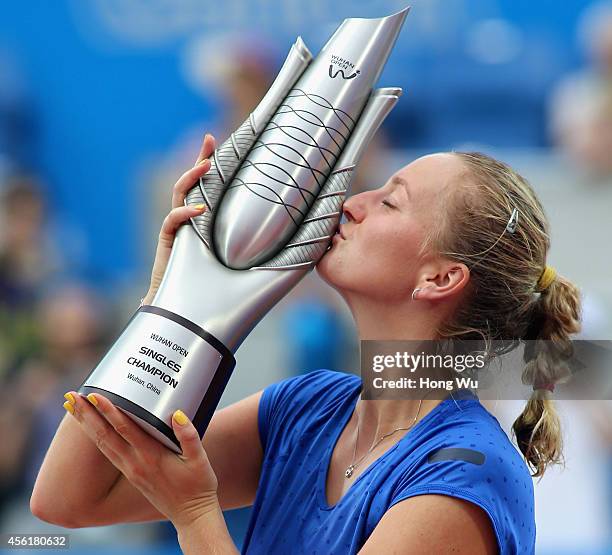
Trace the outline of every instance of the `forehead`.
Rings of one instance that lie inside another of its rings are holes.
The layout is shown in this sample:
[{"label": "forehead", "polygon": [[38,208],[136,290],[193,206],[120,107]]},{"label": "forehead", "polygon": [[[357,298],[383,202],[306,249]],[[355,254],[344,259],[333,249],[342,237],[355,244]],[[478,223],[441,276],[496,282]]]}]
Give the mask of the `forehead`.
[{"label": "forehead", "polygon": [[444,189],[464,172],[465,168],[460,158],[452,153],[438,153],[421,157],[407,165],[395,173],[391,180],[395,177],[401,178],[407,182],[411,196],[416,197],[434,197],[440,194]]}]

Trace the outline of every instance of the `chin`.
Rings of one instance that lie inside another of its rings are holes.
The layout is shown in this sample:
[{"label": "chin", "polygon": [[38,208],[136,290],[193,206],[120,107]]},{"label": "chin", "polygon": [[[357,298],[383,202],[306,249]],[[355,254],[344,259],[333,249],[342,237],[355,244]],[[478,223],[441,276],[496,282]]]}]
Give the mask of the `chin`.
[{"label": "chin", "polygon": [[320,277],[328,284],[333,287],[337,286],[335,278],[334,280],[337,268],[337,264],[335,260],[335,253],[333,249],[327,250],[316,266],[316,270]]},{"label": "chin", "polygon": [[315,267],[316,271],[319,275],[324,281],[328,282],[329,268],[330,264],[329,263],[329,257],[330,251],[328,250],[321,258]]},{"label": "chin", "polygon": [[339,253],[333,249],[326,252],[316,266],[316,270],[322,280],[344,297],[344,293],[351,288],[351,284],[347,282],[347,277],[351,275],[346,273],[348,272],[342,257]]}]

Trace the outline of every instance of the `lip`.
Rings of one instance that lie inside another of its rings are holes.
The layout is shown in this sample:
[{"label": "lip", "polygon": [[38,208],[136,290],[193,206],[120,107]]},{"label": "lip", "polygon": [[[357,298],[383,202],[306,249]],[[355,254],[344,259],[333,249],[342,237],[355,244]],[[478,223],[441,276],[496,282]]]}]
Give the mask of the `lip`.
[{"label": "lip", "polygon": [[341,224],[338,228],[338,233],[344,241],[345,238],[346,240],[346,238],[343,232]]}]

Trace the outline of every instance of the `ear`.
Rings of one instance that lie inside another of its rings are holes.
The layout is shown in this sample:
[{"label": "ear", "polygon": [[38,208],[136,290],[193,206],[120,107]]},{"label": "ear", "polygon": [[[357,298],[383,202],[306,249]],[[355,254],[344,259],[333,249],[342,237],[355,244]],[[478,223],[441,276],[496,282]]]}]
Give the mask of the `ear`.
[{"label": "ear", "polygon": [[459,294],[469,282],[470,278],[470,272],[468,268],[465,264],[452,261],[444,261],[434,267],[430,268],[423,275],[418,285],[419,289],[415,299],[422,300],[437,301],[449,298]]}]

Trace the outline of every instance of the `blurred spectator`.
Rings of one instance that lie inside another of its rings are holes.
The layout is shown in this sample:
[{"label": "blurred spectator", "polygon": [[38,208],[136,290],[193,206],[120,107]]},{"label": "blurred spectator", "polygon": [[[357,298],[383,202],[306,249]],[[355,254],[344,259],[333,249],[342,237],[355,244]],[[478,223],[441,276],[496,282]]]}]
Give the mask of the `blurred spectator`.
[{"label": "blurred spectator", "polygon": [[263,97],[272,83],[280,67],[279,61],[271,46],[261,38],[251,36],[233,40],[229,45],[229,50],[225,51],[222,56],[217,56],[214,69],[210,67],[210,61],[207,65],[214,83],[218,89],[218,93],[223,99],[226,110],[222,118],[223,135],[217,138],[222,141],[241,125]]},{"label": "blurred spectator", "polygon": [[599,435],[606,457],[607,469],[606,482],[603,484],[607,492],[606,501],[607,499],[608,539],[608,543],[612,548],[612,401],[607,400],[588,403],[586,408],[593,424],[595,430]]},{"label": "blurred spectator", "polygon": [[52,240],[45,231],[45,202],[34,179],[29,177],[23,177],[14,180],[7,188],[1,198],[0,211],[0,383],[8,373],[38,349],[38,343],[33,312],[38,297],[51,276],[58,267],[57,260],[50,245]]},{"label": "blurred spectator", "polygon": [[580,32],[589,56],[589,65],[580,72],[570,75],[561,82],[552,96],[551,109],[551,130],[555,141],[567,155],[592,174],[604,177],[612,174],[612,88],[612,3],[603,3],[589,8],[583,17]]},{"label": "blurred spectator", "polygon": [[17,367],[0,392],[0,435],[12,448],[0,450],[0,489],[2,501],[23,491],[30,492],[44,455],[65,411],[62,406],[63,392],[79,386],[100,357],[100,347],[105,331],[99,303],[90,291],[79,285],[65,285],[45,297],[33,312],[33,320],[37,325],[36,334],[40,339],[40,349]]},{"label": "blurred spectator", "polygon": [[31,178],[26,177],[15,181],[7,190],[3,197],[3,217],[2,234],[0,238],[2,249],[0,256],[2,264],[2,279],[0,293],[5,302],[15,305],[31,300],[47,275],[50,263],[42,249],[43,240],[42,233],[44,203],[40,192]]},{"label": "blurred spectator", "polygon": [[13,53],[0,45],[0,191],[2,190],[6,177],[18,167],[27,162],[27,154],[31,147],[33,128],[31,99],[27,93],[21,67]]}]

